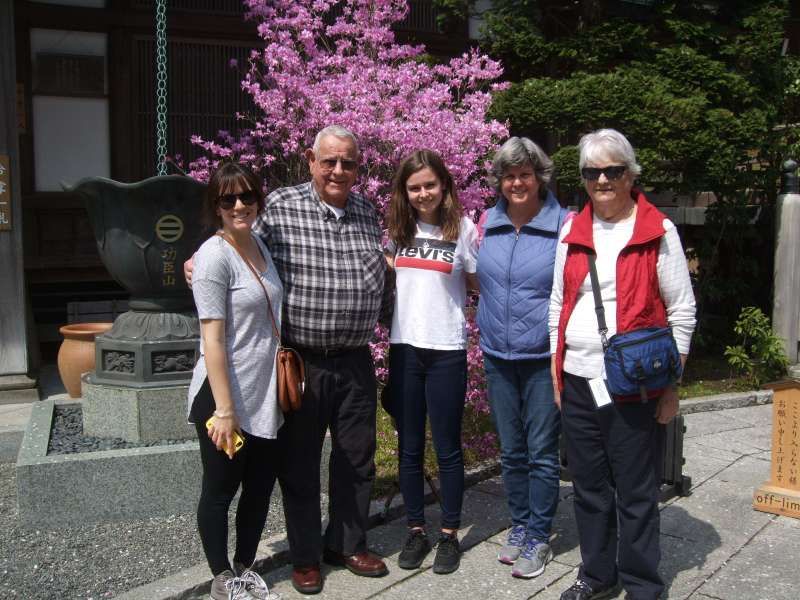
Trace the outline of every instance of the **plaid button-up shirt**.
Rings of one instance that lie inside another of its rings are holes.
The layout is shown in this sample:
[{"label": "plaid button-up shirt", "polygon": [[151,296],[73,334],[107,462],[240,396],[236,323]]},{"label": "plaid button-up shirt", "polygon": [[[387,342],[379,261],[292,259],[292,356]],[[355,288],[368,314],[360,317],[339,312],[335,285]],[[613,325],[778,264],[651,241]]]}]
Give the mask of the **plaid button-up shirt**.
[{"label": "plaid button-up shirt", "polygon": [[362,346],[371,341],[380,311],[390,302],[389,290],[384,290],[386,264],[382,251],[382,233],[375,208],[361,196],[351,192],[347,201],[344,217],[338,220],[320,199],[311,182],[292,187],[280,188],[269,194],[265,209],[253,224],[253,230],[265,241],[284,287],[282,334],[284,344],[332,350]]}]

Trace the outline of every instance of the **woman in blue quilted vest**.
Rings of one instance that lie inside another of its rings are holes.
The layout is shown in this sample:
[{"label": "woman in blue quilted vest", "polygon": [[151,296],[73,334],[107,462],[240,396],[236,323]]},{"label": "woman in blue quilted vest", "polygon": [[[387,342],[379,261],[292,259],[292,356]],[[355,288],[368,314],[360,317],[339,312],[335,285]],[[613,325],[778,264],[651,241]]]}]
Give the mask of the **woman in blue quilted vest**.
[{"label": "woman in blue quilted vest", "polygon": [[500,197],[486,218],[477,266],[481,294],[477,319],[481,334],[480,343],[483,353],[492,416],[500,439],[502,473],[512,524],[506,543],[498,554],[498,561],[511,565],[514,577],[531,578],[540,575],[553,556],[549,541],[559,495],[559,447],[560,417],[554,398],[550,372],[550,353],[547,321],[556,247],[560,230],[567,214],[547,187],[553,170],[553,163],[540,147],[527,138],[511,137],[494,156],[492,172]]}]

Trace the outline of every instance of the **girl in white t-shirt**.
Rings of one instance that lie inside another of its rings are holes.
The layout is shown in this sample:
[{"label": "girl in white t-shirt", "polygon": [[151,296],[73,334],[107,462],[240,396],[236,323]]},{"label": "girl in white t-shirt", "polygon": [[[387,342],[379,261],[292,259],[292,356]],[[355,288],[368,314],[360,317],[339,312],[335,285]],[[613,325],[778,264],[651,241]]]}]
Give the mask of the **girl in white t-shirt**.
[{"label": "girl in white t-shirt", "polygon": [[458,538],[464,485],[464,471],[461,444],[461,425],[466,388],[466,321],[464,310],[468,282],[474,288],[477,251],[477,231],[475,225],[463,215],[451,175],[438,154],[428,150],[417,150],[402,161],[395,175],[388,219],[390,240],[387,250],[387,259],[396,272],[396,295],[390,338],[390,409],[395,421],[399,439],[399,481],[406,508],[409,531],[399,558],[399,567],[407,569],[417,569],[432,547],[425,532],[423,467],[426,415],[429,420],[440,473],[441,532],[433,568],[435,573],[451,573],[459,567],[460,557]]}]

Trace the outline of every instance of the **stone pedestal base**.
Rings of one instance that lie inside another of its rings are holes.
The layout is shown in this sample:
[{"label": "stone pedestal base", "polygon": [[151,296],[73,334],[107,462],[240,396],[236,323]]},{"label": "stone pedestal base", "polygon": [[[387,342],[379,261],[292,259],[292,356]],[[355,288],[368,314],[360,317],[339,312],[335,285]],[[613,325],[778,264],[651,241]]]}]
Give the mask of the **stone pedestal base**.
[{"label": "stone pedestal base", "polygon": [[96,369],[91,376],[91,382],[144,388],[189,383],[194,365],[198,358],[199,338],[177,341],[144,341],[110,340],[103,336],[96,338]]},{"label": "stone pedestal base", "polygon": [[29,378],[26,374],[17,374],[15,375],[0,375],[0,405],[5,404],[10,404],[34,402],[39,400],[39,393],[37,387],[37,380]]},{"label": "stone pedestal base", "polygon": [[200,340],[199,321],[194,313],[174,313],[131,310],[117,317],[110,331],[95,338],[95,372],[91,374],[90,381],[94,383],[137,388],[154,388],[172,385],[181,386],[190,382],[194,365],[199,357],[199,344]]},{"label": "stone pedestal base", "polygon": [[175,386],[155,388],[133,388],[93,383],[87,375],[83,379],[83,414],[84,432],[89,435],[101,437],[115,437],[134,442],[148,442],[169,439],[196,439],[195,428],[186,422],[188,386]]},{"label": "stone pedestal base", "polygon": [[755,490],[753,497],[753,508],[763,512],[767,512],[800,519],[800,490],[794,490],[770,485],[766,483]]}]

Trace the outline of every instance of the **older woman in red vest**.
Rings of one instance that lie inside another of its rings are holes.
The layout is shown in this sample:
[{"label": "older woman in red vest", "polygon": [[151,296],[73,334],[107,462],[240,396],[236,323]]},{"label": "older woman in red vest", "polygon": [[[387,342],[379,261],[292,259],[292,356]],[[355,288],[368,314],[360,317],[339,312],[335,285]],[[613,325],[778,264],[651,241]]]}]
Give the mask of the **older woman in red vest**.
[{"label": "older woman in red vest", "polygon": [[594,256],[599,287],[609,336],[647,327],[670,327],[684,364],[695,323],[695,305],[686,260],[675,226],[633,185],[641,170],[630,142],[619,131],[604,129],[585,135],[580,141],[580,170],[590,201],[580,213],[563,228],[557,251],[549,321],[551,339],[553,380],[556,402],[560,406],[568,460],[575,493],[575,512],[583,561],[576,582],[561,594],[561,600],[587,600],[613,596],[621,583],[631,600],[650,600],[660,597],[665,587],[657,571],[660,559],[658,502],[661,455],[659,424],[668,423],[678,411],[678,397],[674,386],[639,397],[610,397],[606,387],[602,345],[589,269],[590,257]]}]

